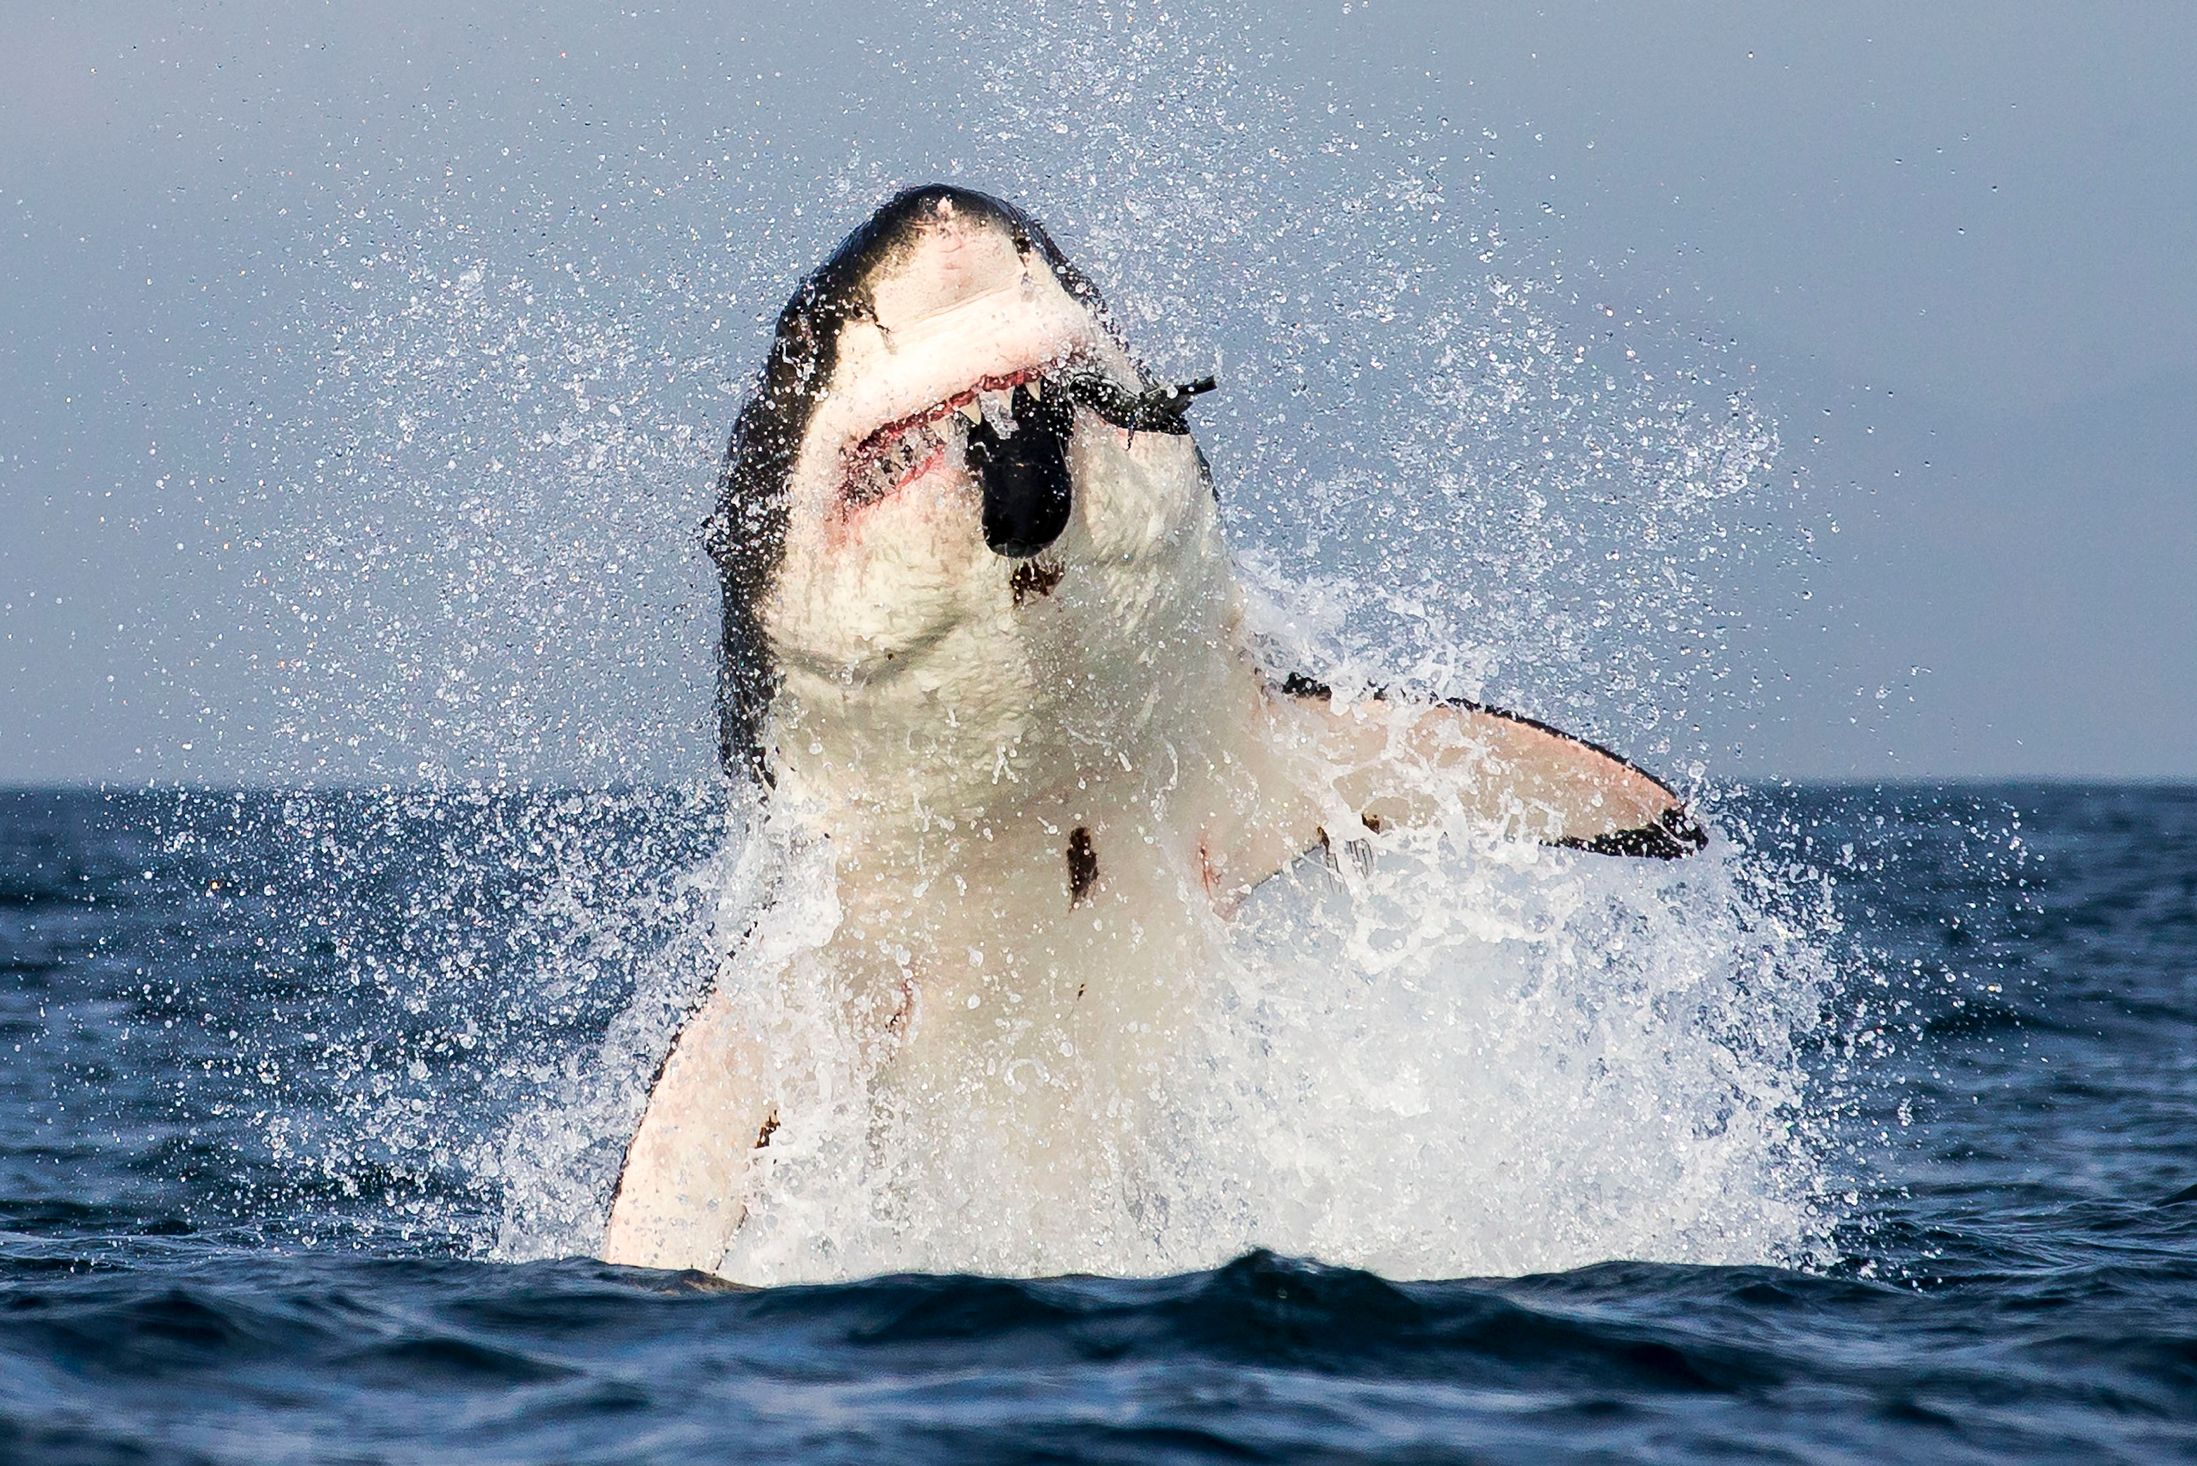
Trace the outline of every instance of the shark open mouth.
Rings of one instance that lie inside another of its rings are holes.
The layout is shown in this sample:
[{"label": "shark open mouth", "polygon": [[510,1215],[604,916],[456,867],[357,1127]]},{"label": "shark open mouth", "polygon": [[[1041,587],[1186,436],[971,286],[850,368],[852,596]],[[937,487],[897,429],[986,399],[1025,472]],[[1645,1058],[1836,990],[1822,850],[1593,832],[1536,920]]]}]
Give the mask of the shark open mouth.
[{"label": "shark open mouth", "polygon": [[929,408],[878,427],[845,453],[841,495],[844,512],[854,514],[893,496],[958,456],[981,488],[985,541],[995,552],[1013,559],[1038,554],[1065,529],[1074,503],[1066,455],[1079,404],[1112,426],[1131,432],[1187,433],[1186,410],[1190,398],[1213,387],[1212,379],[1138,392],[1126,389],[1096,367],[1074,361],[985,377]]},{"label": "shark open mouth", "polygon": [[925,410],[877,428],[846,453],[842,489],[844,511],[853,514],[885,500],[958,458],[981,489],[985,541],[996,552],[1015,559],[1034,554],[1051,543],[1066,526],[1072,507],[1072,491],[1067,464],[1067,444],[1075,426],[1071,396],[1064,379],[1035,366],[1015,372],[988,376]]}]

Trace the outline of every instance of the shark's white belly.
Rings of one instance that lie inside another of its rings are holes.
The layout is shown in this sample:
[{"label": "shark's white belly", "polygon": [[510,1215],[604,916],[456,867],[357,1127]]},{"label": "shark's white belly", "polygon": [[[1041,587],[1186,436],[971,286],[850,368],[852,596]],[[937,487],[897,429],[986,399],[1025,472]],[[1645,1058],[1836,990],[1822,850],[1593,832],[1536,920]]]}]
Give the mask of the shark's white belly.
[{"label": "shark's white belly", "polygon": [[[1256,725],[1266,706],[1233,624],[1239,608],[1213,505],[1186,439],[1148,435],[1084,477],[1080,508],[1102,525],[1167,512],[1117,547],[1094,539],[1084,514],[1030,573],[1051,583],[1013,594],[1011,567],[977,545],[974,566],[859,562],[897,585],[838,583],[828,593],[895,607],[901,619],[829,661],[789,658],[777,714],[778,798],[828,844],[840,921],[817,959],[844,991],[853,1032],[874,1034],[869,1081],[891,1165],[906,1170],[935,1155],[941,1174],[968,1176],[972,1148],[1007,1183],[1089,1208],[1122,1192],[1123,1138],[1148,1132],[1191,1005],[1226,931],[1214,895],[1243,829],[1282,786]],[[884,521],[868,527],[910,546],[935,542]],[[928,620],[921,586],[959,602]],[[934,509],[914,498],[882,510],[917,517]]]}]

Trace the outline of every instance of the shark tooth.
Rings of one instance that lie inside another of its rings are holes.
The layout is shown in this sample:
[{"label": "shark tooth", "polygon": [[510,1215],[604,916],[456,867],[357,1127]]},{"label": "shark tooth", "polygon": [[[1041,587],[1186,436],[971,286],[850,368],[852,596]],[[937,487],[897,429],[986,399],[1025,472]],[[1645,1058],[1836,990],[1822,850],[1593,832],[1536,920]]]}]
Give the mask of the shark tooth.
[{"label": "shark tooth", "polygon": [[1016,420],[1012,393],[1011,389],[986,390],[979,395],[983,420],[1004,436],[1014,431]]}]

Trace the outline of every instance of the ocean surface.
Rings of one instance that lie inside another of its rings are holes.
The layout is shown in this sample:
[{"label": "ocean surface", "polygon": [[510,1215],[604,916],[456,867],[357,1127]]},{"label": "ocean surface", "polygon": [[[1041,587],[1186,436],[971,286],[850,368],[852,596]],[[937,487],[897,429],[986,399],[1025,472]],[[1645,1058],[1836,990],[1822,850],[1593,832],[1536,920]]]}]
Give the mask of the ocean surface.
[{"label": "ocean surface", "polygon": [[598,1223],[610,1142],[551,1123],[562,1096],[630,1087],[617,1036],[645,972],[692,963],[723,816],[709,791],[506,794],[0,794],[0,1461],[910,1461],[2187,1460],[2197,1456],[2197,789],[2059,785],[1754,790],[1723,807],[1746,866],[1810,911],[1821,1009],[1794,1032],[1796,1133],[1810,1149],[1812,1237],[1785,1259],[1732,1267],[1616,1255],[1556,1273],[1409,1282],[1258,1250],[1207,1270],[1153,1278],[908,1276],[761,1290],[554,1255]]}]

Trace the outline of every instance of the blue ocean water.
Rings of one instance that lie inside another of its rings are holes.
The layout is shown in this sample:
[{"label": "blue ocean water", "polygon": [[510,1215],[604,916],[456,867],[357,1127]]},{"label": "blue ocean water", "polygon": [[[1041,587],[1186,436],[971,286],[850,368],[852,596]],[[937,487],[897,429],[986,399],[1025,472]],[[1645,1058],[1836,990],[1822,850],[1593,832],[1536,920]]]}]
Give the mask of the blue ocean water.
[{"label": "blue ocean water", "polygon": [[2128,785],[1759,790],[1726,809],[1778,884],[1830,892],[1821,1021],[1799,1036],[1826,1230],[1811,1265],[1718,1267],[1615,1258],[1559,1274],[1407,1283],[1269,1253],[1161,1279],[912,1277],[758,1290],[574,1259],[507,1262],[512,1196],[528,1146],[577,1145],[574,1174],[603,1177],[616,1159],[537,1122],[544,1099],[625,1082],[602,1058],[645,966],[702,963],[703,892],[683,875],[708,860],[722,819],[709,791],[308,795],[0,794],[0,1459],[33,1461],[1230,1460],[2172,1460],[2197,1454],[2197,790]]}]

